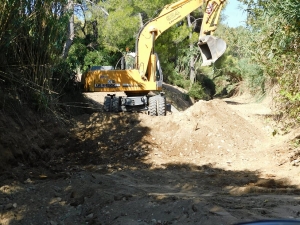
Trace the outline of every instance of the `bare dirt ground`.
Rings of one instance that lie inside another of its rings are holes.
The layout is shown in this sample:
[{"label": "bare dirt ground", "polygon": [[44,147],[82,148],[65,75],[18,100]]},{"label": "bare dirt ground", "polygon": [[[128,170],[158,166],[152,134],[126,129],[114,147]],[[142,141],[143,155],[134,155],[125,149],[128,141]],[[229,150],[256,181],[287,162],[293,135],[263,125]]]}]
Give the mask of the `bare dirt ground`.
[{"label": "bare dirt ground", "polygon": [[[200,101],[189,107],[190,103],[181,104],[183,112],[169,112],[166,117],[151,117],[142,113],[128,113],[112,114],[104,113],[101,109],[103,94],[91,93],[86,96],[99,103],[90,103],[99,111],[89,114],[78,115],[62,128],[62,124],[43,121],[30,122],[26,127],[12,121],[8,124],[7,120],[0,120],[2,157],[16,165],[5,170],[3,163],[0,184],[0,225],[29,224],[48,224],[52,225],[65,224],[140,225],[181,224],[222,225],[262,219],[283,218],[300,218],[300,172],[299,168],[300,150],[294,145],[299,139],[299,130],[295,130],[285,135],[278,134],[272,119],[272,112],[268,101],[257,103],[252,99],[243,96],[227,99],[216,99],[209,101]],[[177,97],[167,101],[174,103],[181,97]],[[25,147],[29,152],[24,154]]]}]

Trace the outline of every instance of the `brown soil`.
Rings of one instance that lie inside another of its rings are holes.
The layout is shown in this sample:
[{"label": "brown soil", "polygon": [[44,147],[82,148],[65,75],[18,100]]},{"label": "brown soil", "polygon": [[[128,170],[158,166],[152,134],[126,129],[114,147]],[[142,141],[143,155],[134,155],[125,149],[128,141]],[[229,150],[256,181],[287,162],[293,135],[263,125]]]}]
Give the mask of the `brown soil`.
[{"label": "brown soil", "polygon": [[243,96],[227,99],[217,99],[209,101],[200,101],[191,106],[189,102],[180,103],[182,100],[167,100],[180,104],[185,111],[168,113],[166,117],[151,117],[142,113],[131,113],[109,114],[102,111],[103,93],[91,93],[86,96],[92,99],[90,104],[97,112],[75,116],[69,123],[62,123],[57,120],[15,118],[4,113],[0,113],[0,160],[1,164],[0,185],[0,225],[29,224],[68,224],[137,225],[160,224],[234,224],[240,222],[276,218],[300,218],[300,173],[299,169],[300,149],[291,144],[299,140],[299,130],[295,130],[286,135],[278,134],[273,122],[273,116],[268,101],[257,103]]}]

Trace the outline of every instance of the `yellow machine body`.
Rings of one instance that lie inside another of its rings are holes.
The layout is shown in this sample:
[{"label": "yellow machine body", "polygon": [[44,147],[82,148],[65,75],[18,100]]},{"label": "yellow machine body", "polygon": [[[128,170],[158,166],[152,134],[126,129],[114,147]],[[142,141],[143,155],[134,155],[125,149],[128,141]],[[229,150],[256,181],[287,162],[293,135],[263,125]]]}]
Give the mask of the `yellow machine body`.
[{"label": "yellow machine body", "polygon": [[137,92],[146,91],[148,92],[152,90],[161,90],[162,86],[157,84],[159,83],[153,80],[148,80],[142,79],[137,69],[130,70],[100,70],[90,71],[86,74],[85,79],[84,89],[87,91],[98,92]]}]

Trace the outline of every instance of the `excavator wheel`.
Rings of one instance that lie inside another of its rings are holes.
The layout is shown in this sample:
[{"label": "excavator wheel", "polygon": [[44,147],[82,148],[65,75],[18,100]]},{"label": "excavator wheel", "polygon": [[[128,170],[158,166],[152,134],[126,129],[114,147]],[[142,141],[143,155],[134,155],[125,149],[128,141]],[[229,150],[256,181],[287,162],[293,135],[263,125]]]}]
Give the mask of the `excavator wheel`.
[{"label": "excavator wheel", "polygon": [[166,114],[166,100],[164,96],[159,96],[157,99],[157,112],[158,116],[165,116]]},{"label": "excavator wheel", "polygon": [[117,113],[119,112],[119,98],[118,97],[114,97],[112,100],[111,111]]},{"label": "excavator wheel", "polygon": [[103,107],[106,112],[110,112],[112,107],[111,106],[112,100],[110,96],[105,96],[104,101],[104,106]]},{"label": "excavator wheel", "polygon": [[152,116],[156,116],[157,114],[157,102],[155,97],[150,97],[149,100],[149,115]]}]

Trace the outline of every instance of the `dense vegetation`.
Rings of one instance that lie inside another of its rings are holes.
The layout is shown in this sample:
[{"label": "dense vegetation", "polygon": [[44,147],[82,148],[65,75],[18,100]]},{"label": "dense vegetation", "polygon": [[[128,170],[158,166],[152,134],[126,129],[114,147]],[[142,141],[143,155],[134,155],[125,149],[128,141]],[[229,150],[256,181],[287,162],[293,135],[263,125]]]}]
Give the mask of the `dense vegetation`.
[{"label": "dense vegetation", "polygon": [[[7,109],[8,100],[30,102],[32,106],[41,111],[48,110],[55,105],[64,94],[75,74],[83,73],[90,65],[110,65],[117,66],[117,62],[127,49],[134,51],[136,37],[141,26],[157,15],[162,7],[172,0],[155,1],[151,0],[114,0],[104,1],[58,0],[54,1],[44,0],[25,0],[21,1],[5,0],[0,0],[2,6],[0,17],[0,91],[1,109]],[[155,50],[159,54],[166,82],[185,88],[193,98],[208,99],[214,96],[232,95],[237,92],[249,91],[253,94],[261,96],[274,86],[278,87],[278,103],[279,111],[300,123],[299,62],[300,4],[298,0],[275,1],[251,0],[239,0],[247,5],[248,20],[244,27],[231,28],[221,23],[218,27],[216,35],[226,40],[228,48],[225,54],[211,67],[200,67],[201,62],[197,42],[202,13],[201,9],[191,14],[191,25],[185,20],[165,32],[156,42]],[[196,78],[190,78],[190,66],[191,58],[195,63]],[[9,95],[3,94],[8,92],[13,94]]]},{"label": "dense vegetation", "polygon": [[278,84],[279,89],[278,94],[278,105],[282,116],[288,116],[294,118],[299,124],[300,120],[300,96],[299,92],[300,82],[300,54],[300,2],[297,0],[291,0],[281,1],[277,0],[271,1],[264,1],[260,0],[256,1],[250,0],[241,0],[249,7],[248,25],[251,32],[248,50],[250,56],[253,62],[259,66],[263,72],[265,78],[268,80],[269,84]]},{"label": "dense vegetation", "polygon": [[[29,103],[39,111],[43,111],[58,99],[60,94],[57,89],[58,85],[54,85],[55,71],[60,62],[62,51],[66,38],[66,29],[70,13],[66,8],[67,4],[65,1],[52,1],[48,0],[42,1],[23,1],[1,0],[0,27],[0,59],[1,63],[0,70],[0,91],[1,109],[11,112],[15,110],[16,105],[22,106],[23,102]],[[59,78],[60,82],[66,82],[62,78],[64,74],[62,72]]]}]

